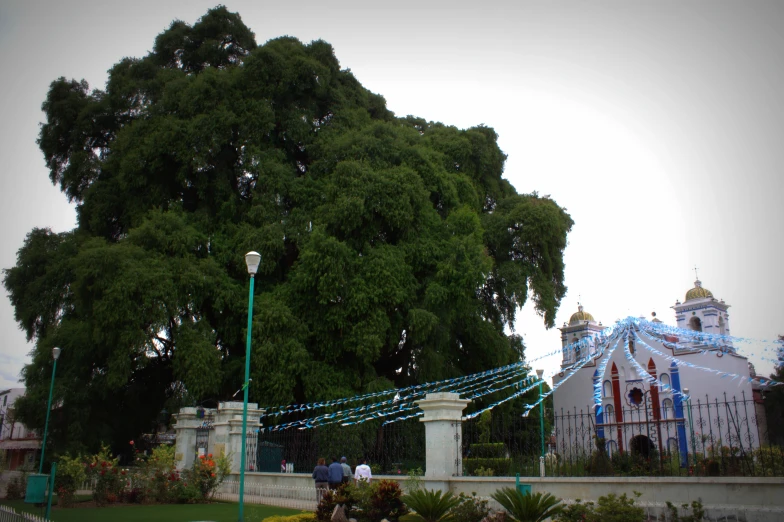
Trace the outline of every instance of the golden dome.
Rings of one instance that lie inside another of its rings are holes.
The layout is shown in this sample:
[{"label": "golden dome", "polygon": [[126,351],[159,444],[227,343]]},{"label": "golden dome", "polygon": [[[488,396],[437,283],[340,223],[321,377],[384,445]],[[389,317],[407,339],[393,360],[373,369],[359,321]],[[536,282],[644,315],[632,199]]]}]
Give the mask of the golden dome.
[{"label": "golden dome", "polygon": [[700,280],[696,280],[694,288],[690,289],[686,294],[685,301],[696,299],[705,298],[712,298],[713,296],[712,292],[702,287],[702,284]]},{"label": "golden dome", "polygon": [[593,317],[590,313],[584,312],[583,305],[578,305],[578,311],[571,316],[569,321],[569,325],[572,326],[580,324],[586,321],[594,321]]}]

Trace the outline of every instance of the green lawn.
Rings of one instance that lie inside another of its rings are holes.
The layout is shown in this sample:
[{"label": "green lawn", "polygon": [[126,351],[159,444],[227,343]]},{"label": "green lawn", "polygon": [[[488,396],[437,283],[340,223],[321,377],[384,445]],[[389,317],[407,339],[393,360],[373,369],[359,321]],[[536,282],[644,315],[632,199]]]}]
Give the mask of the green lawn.
[{"label": "green lawn", "polygon": [[[199,521],[236,522],[238,515],[238,503],[217,503],[202,505],[148,505],[96,508],[79,508],[59,509],[53,506],[51,518],[54,522],[126,522],[133,521],[156,522],[184,522]],[[269,506],[245,504],[245,522],[257,522],[274,515],[291,515],[301,513],[301,511]],[[43,517],[43,509],[27,504],[22,501],[12,501],[0,500],[0,504],[7,505],[13,508],[18,512],[29,512]]]}]

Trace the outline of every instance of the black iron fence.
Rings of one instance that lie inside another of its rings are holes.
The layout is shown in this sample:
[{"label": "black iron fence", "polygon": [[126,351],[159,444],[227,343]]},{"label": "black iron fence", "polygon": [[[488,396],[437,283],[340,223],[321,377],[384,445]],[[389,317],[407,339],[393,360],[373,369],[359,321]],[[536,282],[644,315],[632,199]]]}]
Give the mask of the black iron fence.
[{"label": "black iron fence", "polygon": [[[484,476],[540,476],[542,456],[546,476],[784,476],[784,450],[779,446],[769,444],[765,413],[761,404],[741,394],[740,398],[705,398],[682,401],[669,396],[654,402],[649,395],[642,395],[639,406],[620,409],[606,400],[601,410],[545,411],[544,422],[539,419],[539,408],[535,408],[529,417],[523,417],[521,405],[508,404],[461,423],[462,436],[455,439],[464,475]],[[425,469],[425,426],[417,417],[405,421],[384,425],[380,420],[345,426],[336,424],[309,429],[264,430],[250,434],[247,441],[246,470],[254,471],[310,473],[320,458],[346,457],[352,468],[366,457],[375,474],[404,474],[413,469]]]},{"label": "black iron fence", "polygon": [[684,401],[668,399],[655,403],[647,396],[643,396],[639,406],[619,409],[607,403],[601,411],[562,411],[555,415],[555,423],[549,449],[551,453],[546,459],[548,474],[566,476],[597,475],[658,476],[784,476],[784,453],[780,447],[769,444],[766,417],[761,404],[741,394],[740,398],[703,398]]},{"label": "black iron fence", "polygon": [[546,415],[545,430],[541,430],[538,417],[494,413],[485,419],[477,418],[463,423],[463,470],[465,475],[536,476],[540,474],[540,457],[544,456],[545,475],[551,476],[784,476],[784,449],[768,442],[766,419],[762,405],[742,394],[740,398],[707,398],[679,401],[667,398],[654,404],[649,396],[642,396],[639,406],[616,410],[615,405],[606,404],[601,411],[591,410],[558,411],[555,415]]},{"label": "black iron fence", "polygon": [[[266,429],[250,434],[247,442],[248,452],[246,471],[282,472],[286,468],[289,472],[310,473],[321,457],[329,464],[333,456],[339,459],[345,456],[352,469],[365,457],[374,474],[406,474],[410,469],[425,468],[425,430],[423,424],[415,418],[385,425],[380,421],[370,421],[359,424],[344,426],[336,424],[306,429],[289,428],[284,430],[270,431]],[[288,468],[282,466],[284,460]]]}]

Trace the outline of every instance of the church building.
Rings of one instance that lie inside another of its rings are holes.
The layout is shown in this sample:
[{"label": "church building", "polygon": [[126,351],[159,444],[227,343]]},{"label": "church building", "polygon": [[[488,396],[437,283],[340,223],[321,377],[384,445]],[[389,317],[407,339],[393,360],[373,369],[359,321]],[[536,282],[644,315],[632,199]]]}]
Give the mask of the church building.
[{"label": "church building", "polygon": [[[603,332],[607,329],[580,305],[567,324],[561,328],[563,357],[561,371],[553,378],[556,450],[560,455],[576,452],[590,453],[594,448],[593,434],[603,439],[608,453],[631,451],[647,455],[653,451],[679,458],[685,467],[691,454],[705,454],[723,446],[742,453],[759,446],[760,435],[756,420],[748,360],[737,353],[730,342],[705,344],[666,328],[635,328],[633,335],[608,341]],[[677,328],[713,334],[730,335],[729,305],[718,299],[697,280],[693,288],[686,293],[684,302],[677,301],[673,307]],[[652,326],[664,325],[654,316]]]}]

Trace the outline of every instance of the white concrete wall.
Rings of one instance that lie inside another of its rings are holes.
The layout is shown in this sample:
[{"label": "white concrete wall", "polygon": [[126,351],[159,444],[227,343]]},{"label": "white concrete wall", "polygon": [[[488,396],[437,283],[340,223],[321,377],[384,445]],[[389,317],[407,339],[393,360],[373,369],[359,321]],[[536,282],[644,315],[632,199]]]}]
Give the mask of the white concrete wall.
[{"label": "white concrete wall", "polygon": [[[519,482],[531,485],[533,493],[547,492],[566,500],[596,501],[600,497],[612,493],[633,496],[635,491],[642,493],[637,503],[662,507],[668,501],[678,505],[699,500],[710,510],[745,514],[747,522],[774,522],[784,520],[784,495],[780,495],[784,487],[784,478],[704,477],[648,477],[642,478],[612,477],[557,478],[521,477]],[[450,491],[454,493],[476,494],[486,498],[499,489],[515,486],[515,478],[497,477],[452,477],[437,481],[426,481],[425,487]],[[247,484],[309,488],[315,486],[310,474],[256,473],[246,473],[245,478]],[[400,482],[402,487],[405,478],[398,476],[375,476],[374,480],[386,479]]]}]

